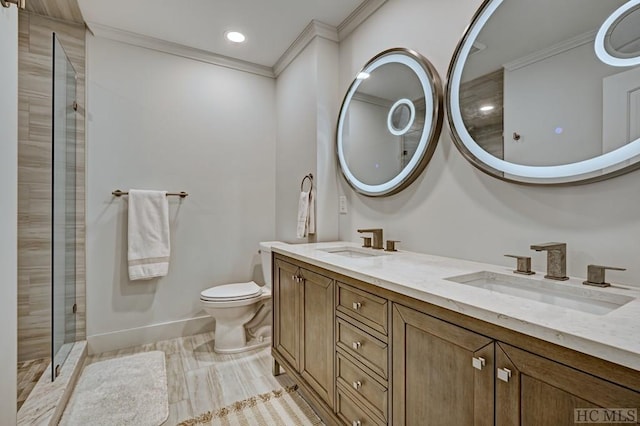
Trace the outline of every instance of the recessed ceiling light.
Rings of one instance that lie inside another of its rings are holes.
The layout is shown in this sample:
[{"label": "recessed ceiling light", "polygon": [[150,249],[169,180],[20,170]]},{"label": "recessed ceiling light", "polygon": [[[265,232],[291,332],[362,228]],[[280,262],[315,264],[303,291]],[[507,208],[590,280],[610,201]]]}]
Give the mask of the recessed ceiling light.
[{"label": "recessed ceiling light", "polygon": [[495,107],[492,105],[485,105],[478,108],[483,112],[487,112],[493,110]]},{"label": "recessed ceiling light", "polygon": [[225,34],[225,38],[230,41],[236,43],[241,43],[245,41],[246,39],[245,35],[239,32],[235,31],[227,31]]},{"label": "recessed ceiling light", "polygon": [[366,72],[360,72],[357,76],[356,78],[359,80],[363,80],[369,78],[370,76],[370,74]]}]

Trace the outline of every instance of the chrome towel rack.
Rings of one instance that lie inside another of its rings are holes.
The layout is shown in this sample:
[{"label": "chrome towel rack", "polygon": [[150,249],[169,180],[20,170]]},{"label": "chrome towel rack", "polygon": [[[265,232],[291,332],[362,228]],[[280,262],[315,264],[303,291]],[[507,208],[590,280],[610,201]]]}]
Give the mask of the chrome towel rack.
[{"label": "chrome towel rack", "polygon": [[[179,196],[180,198],[184,198],[190,195],[186,192],[182,191],[177,193],[171,193],[169,192],[165,195],[170,196]],[[115,197],[120,197],[124,195],[128,195],[130,193],[126,191],[122,191],[118,189],[114,191],[112,191],[112,195],[117,196]]]},{"label": "chrome towel rack", "polygon": [[314,174],[310,173],[306,175],[305,175],[302,180],[301,183],[301,193],[304,189],[304,184],[307,179],[309,180],[310,186],[309,190],[310,192],[313,188],[313,175]]}]

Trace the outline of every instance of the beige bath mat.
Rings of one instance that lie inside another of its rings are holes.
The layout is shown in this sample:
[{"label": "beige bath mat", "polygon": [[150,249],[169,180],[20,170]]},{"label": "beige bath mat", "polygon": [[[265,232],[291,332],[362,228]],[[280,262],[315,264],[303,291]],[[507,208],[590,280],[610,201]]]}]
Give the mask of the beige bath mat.
[{"label": "beige bath mat", "polygon": [[228,406],[215,411],[202,414],[194,418],[182,421],[178,426],[195,426],[199,425],[212,426],[224,425],[233,426],[247,425],[256,426],[290,425],[305,426],[324,425],[311,408],[296,391],[297,385],[282,389],[276,390],[241,401],[236,402]]},{"label": "beige bath mat", "polygon": [[164,351],[152,351],[98,362],[85,367],[72,394],[59,424],[63,426],[111,426],[115,425],[158,426],[166,420],[169,414],[165,357]]}]

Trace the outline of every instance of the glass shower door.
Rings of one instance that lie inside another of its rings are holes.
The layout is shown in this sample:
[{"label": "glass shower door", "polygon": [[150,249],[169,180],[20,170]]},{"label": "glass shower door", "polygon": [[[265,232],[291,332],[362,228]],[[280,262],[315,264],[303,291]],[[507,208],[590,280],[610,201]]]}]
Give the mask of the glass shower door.
[{"label": "glass shower door", "polygon": [[52,139],[53,143],[52,156],[52,308],[52,380],[55,380],[75,341],[76,325],[75,315],[76,309],[75,301],[76,281],[76,112],[77,108],[76,97],[76,72],[54,32],[53,37],[53,66]]}]

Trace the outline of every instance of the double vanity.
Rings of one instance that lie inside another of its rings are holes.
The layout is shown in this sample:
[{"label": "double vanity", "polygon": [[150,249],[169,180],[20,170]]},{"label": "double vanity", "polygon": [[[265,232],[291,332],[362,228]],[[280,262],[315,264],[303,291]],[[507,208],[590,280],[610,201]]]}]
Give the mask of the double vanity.
[{"label": "double vanity", "polygon": [[[572,425],[583,422],[638,423],[640,407],[640,290],[607,285],[604,266],[590,265],[581,280],[566,276],[565,243],[532,244],[531,250],[548,252],[547,274],[531,273],[531,258],[517,256],[517,269],[422,254],[396,251],[392,240],[384,252],[381,229],[363,229],[366,248],[343,242],[273,247],[274,374],[285,368],[327,424],[370,425]],[[435,67],[422,54],[407,48],[389,49],[377,54],[356,74],[344,97],[337,123],[336,148],[340,169],[346,181],[360,196],[389,197],[407,188],[426,168],[439,141],[445,108],[450,132],[460,153],[477,169],[500,180],[525,185],[564,186],[597,182],[640,168],[640,142],[637,111],[640,75],[640,2],[627,0],[542,2],[519,0],[484,0],[455,51],[447,74],[445,91]]]},{"label": "double vanity", "polygon": [[605,289],[583,285],[583,280],[571,278],[565,281],[548,280],[539,273],[529,276],[514,274],[510,268],[430,255],[406,252],[388,252],[361,247],[354,243],[338,242],[273,246],[274,374],[280,373],[280,365],[296,381],[305,396],[327,424],[368,425],[466,425],[573,425],[578,417],[598,408],[620,409],[612,414],[637,422],[640,409],[640,290],[615,285]]}]

